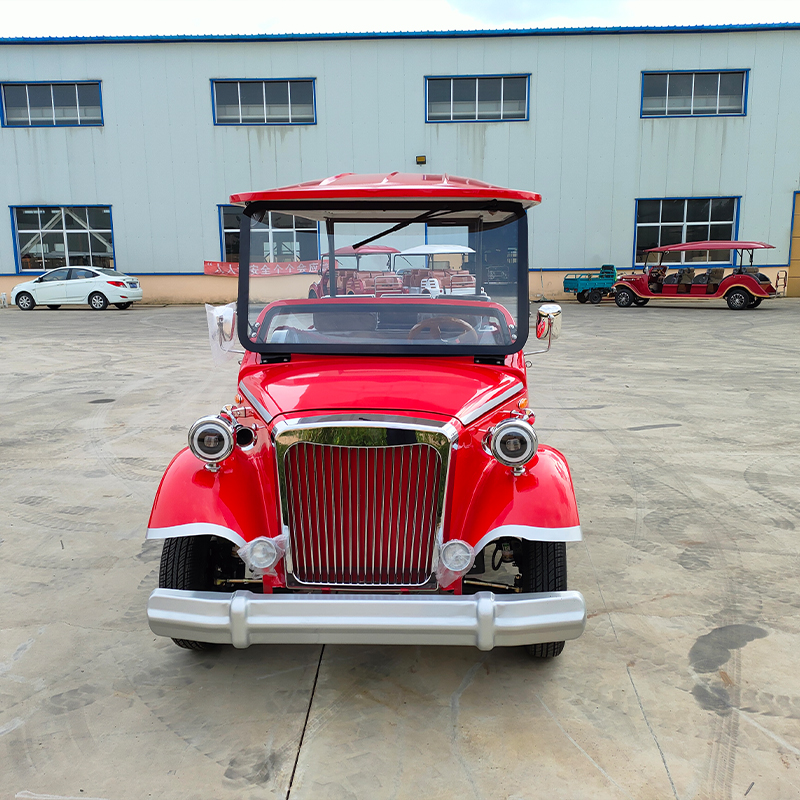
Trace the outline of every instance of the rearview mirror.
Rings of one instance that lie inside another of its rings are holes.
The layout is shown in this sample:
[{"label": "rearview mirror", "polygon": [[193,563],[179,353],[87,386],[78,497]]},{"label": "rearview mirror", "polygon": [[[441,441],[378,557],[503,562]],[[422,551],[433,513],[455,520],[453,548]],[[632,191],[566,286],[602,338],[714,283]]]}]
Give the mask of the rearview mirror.
[{"label": "rearview mirror", "polygon": [[236,331],[236,311],[229,306],[225,306],[220,308],[215,309],[216,315],[217,336],[220,344],[232,341]]},{"label": "rearview mirror", "polygon": [[555,303],[545,303],[540,306],[537,311],[536,334],[537,339],[542,340],[546,339],[550,341],[558,339],[560,334],[562,321],[562,311],[560,306]]},{"label": "rearview mirror", "polygon": [[236,311],[236,302],[222,306],[205,305],[210,343],[213,358],[216,364],[221,364],[244,352],[237,348],[238,341],[236,324],[237,320]]}]

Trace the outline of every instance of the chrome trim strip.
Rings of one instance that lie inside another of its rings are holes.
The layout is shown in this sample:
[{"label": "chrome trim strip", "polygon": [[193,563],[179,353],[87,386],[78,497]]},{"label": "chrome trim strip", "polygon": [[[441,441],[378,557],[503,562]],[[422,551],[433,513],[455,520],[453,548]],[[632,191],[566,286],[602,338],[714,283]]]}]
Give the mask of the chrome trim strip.
[{"label": "chrome trim strip", "polygon": [[477,419],[503,403],[514,396],[522,390],[524,386],[520,381],[500,395],[485,403],[476,409],[460,418],[462,423],[465,427],[469,425]]},{"label": "chrome trim strip", "polygon": [[245,386],[243,382],[240,382],[238,386],[239,391],[243,394],[257,411],[264,421],[265,423],[269,423],[273,419],[272,415],[268,413],[266,409]]},{"label": "chrome trim strip", "polygon": [[323,428],[356,427],[374,428],[387,427],[404,430],[437,432],[442,433],[452,442],[457,441],[458,432],[455,426],[450,422],[404,416],[373,414],[360,415],[354,419],[352,415],[339,414],[323,416],[305,417],[294,420],[280,420],[275,423],[272,429],[273,440],[288,430],[292,431]]},{"label": "chrome trim strip", "polygon": [[227,539],[241,547],[246,545],[247,541],[238,533],[227,527],[211,523],[201,523],[197,522],[168,527],[152,528],[147,528],[146,540],[161,540],[169,538],[180,538],[204,535],[212,535]]},{"label": "chrome trim strip", "polygon": [[477,554],[489,543],[502,537],[516,538],[529,541],[575,542],[582,541],[582,531],[580,525],[569,527],[550,528],[511,524],[499,526],[489,531],[473,546]]},{"label": "chrome trim strip", "polygon": [[515,646],[579,638],[585,627],[586,609],[584,598],[576,591],[498,595],[483,590],[474,595],[346,594],[330,593],[257,595],[247,591],[227,593],[157,589],[150,595],[147,611],[150,628],[157,635],[214,643],[229,644],[241,649],[253,644],[283,643],[304,644],[344,644],[457,645],[474,646],[485,651],[498,646]]}]

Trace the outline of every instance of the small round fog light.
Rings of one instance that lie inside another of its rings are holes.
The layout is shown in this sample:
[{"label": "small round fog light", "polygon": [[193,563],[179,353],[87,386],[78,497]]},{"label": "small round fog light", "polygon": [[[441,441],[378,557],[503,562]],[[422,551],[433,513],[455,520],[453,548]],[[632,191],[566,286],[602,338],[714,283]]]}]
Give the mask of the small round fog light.
[{"label": "small round fog light", "polygon": [[466,572],[472,566],[474,555],[473,548],[465,542],[460,540],[451,540],[444,543],[440,551],[440,559],[443,565],[448,571],[459,574]]},{"label": "small round fog light", "polygon": [[271,539],[262,537],[255,540],[251,543],[251,547],[249,551],[248,558],[251,567],[260,570],[267,570],[274,566],[278,559],[278,552],[274,543]]}]

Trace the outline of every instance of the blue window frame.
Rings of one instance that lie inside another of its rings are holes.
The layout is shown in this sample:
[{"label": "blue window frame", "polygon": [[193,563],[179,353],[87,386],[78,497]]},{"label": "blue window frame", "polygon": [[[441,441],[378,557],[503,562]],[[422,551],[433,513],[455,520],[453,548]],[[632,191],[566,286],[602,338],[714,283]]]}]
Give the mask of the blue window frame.
[{"label": "blue window frame", "polygon": [[315,89],[315,79],[311,78],[295,79],[241,80],[218,79],[212,80],[212,100],[214,125],[307,125],[316,124]]},{"label": "blue window frame", "polygon": [[644,118],[661,117],[746,116],[746,104],[749,70],[723,70],[719,71],[699,71],[643,72],[640,116]]},{"label": "blue window frame", "polygon": [[19,206],[11,208],[11,214],[17,272],[39,272],[60,267],[75,266],[88,266],[96,268],[115,268],[111,206]]},{"label": "blue window frame", "polygon": [[526,121],[529,117],[529,74],[452,76],[425,76],[426,121],[431,123],[450,122],[477,122]]},{"label": "blue window frame", "polygon": [[2,104],[1,114],[3,127],[43,127],[102,126],[103,122],[100,80],[77,82],[6,82],[2,84]]},{"label": "blue window frame", "polygon": [[[735,241],[738,229],[738,219],[739,197],[701,197],[697,198],[665,198],[661,199],[643,198],[636,201],[635,264],[643,264],[645,259],[644,250],[665,245],[703,241]],[[689,251],[664,254],[663,262],[721,263],[730,264],[731,250],[714,251]]]},{"label": "blue window frame", "polygon": [[[280,263],[302,261],[317,261],[319,257],[319,247],[318,226],[316,221],[277,212],[270,212],[268,220],[254,225],[251,231],[251,253],[254,261],[268,263]],[[218,205],[221,240],[221,254],[223,262],[239,263],[240,222],[243,209],[238,206]]]}]

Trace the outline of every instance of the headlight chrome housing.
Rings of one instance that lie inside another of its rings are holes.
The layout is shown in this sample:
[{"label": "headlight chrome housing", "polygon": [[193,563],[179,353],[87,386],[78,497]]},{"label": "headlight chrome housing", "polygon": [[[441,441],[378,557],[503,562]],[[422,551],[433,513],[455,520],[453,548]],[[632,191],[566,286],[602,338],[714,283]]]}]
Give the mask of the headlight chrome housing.
[{"label": "headlight chrome housing", "polygon": [[206,463],[206,468],[213,472],[219,469],[218,465],[232,454],[236,439],[235,426],[220,416],[207,416],[198,420],[191,426],[188,436],[189,447],[195,456]]},{"label": "headlight chrome housing", "polygon": [[524,465],[533,459],[538,449],[538,438],[536,432],[530,424],[522,419],[512,418],[500,422],[489,431],[487,438],[488,451],[500,463],[511,468],[516,475],[522,474]]}]

